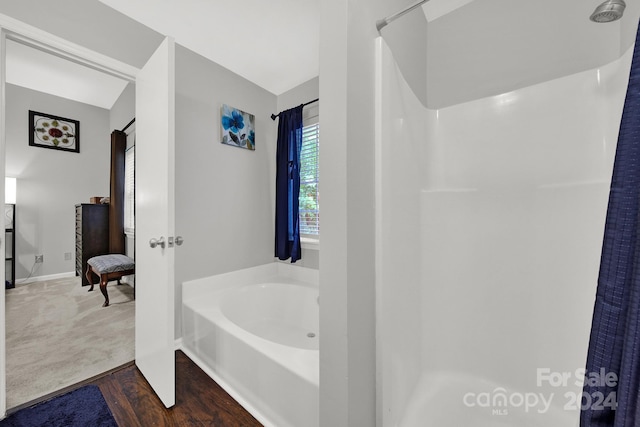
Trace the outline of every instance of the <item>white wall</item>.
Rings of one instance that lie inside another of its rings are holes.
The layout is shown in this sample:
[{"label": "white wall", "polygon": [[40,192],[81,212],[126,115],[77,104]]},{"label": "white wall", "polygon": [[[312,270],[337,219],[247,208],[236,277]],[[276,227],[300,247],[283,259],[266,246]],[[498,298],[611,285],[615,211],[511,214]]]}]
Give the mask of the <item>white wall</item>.
[{"label": "white wall", "polygon": [[[135,83],[129,83],[125,88],[112,107],[109,114],[109,126],[111,131],[116,130],[122,130],[135,116]],[[133,128],[133,125],[126,132],[128,135]]]},{"label": "white wall", "polygon": [[320,422],[322,426],[373,426],[376,422],[375,310],[374,137],[375,122],[374,109],[374,41],[377,35],[375,21],[394,12],[407,4],[403,1],[363,0],[327,0],[321,2],[320,71],[320,115],[322,119],[322,145],[320,151],[320,173],[322,177],[322,248],[320,284],[321,309],[320,314]]},{"label": "white wall", "polygon": [[[556,426],[577,425],[578,411],[564,408],[570,402],[565,393],[581,394],[582,384],[575,372],[585,365],[612,167],[630,64],[630,51],[620,60],[600,68],[503,94],[437,110],[425,109],[404,80],[385,46],[381,77],[380,201],[378,308],[381,426],[421,426],[428,417],[435,426],[504,425]],[[463,403],[465,394],[494,393],[500,386],[508,397],[516,393],[539,393],[552,400],[551,409],[543,413],[510,405],[506,416],[493,415],[491,407],[470,407]],[[547,381],[537,385],[537,369],[571,373],[566,387],[551,387]]]},{"label": "white wall", "polygon": [[7,15],[58,36],[136,67],[142,67],[164,38],[161,34],[114,10],[99,0],[56,0],[54,8],[44,0],[22,0],[20,1],[4,1],[0,6],[0,13]]},{"label": "white wall", "polygon": [[[6,175],[17,177],[16,232],[16,279],[27,278],[34,265],[34,255],[44,254],[44,262],[33,269],[33,277],[75,272],[75,205],[79,203],[89,203],[91,196],[107,196],[109,191],[110,137],[108,110],[72,101],[12,85],[7,85],[6,100],[7,111],[6,122]],[[75,153],[29,146],[28,110],[37,111],[74,119],[80,121],[80,153]],[[64,260],[65,253],[71,253],[71,260]]]},{"label": "white wall", "polygon": [[[289,109],[313,100],[319,97],[319,77],[315,77],[277,96],[277,111],[275,113]],[[317,113],[317,109],[313,108],[319,104],[312,104],[304,107],[304,111],[308,111],[311,110]]]},{"label": "white wall", "polygon": [[[185,281],[264,264],[274,261],[274,216],[272,205],[275,194],[275,150],[276,126],[269,116],[277,110],[276,96],[209,60],[177,45],[176,56],[176,233],[184,237],[184,244],[176,249],[176,337],[181,336],[181,284]],[[221,144],[220,110],[223,103],[255,115],[256,137],[256,150],[252,151]]]}]

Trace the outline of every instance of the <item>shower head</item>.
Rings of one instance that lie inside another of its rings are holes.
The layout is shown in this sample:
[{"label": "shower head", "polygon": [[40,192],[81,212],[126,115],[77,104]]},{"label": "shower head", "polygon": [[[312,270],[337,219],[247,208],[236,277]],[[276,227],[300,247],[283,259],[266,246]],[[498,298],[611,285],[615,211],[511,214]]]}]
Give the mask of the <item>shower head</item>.
[{"label": "shower head", "polygon": [[608,0],[598,6],[590,17],[590,20],[597,23],[603,23],[612,22],[618,20],[622,17],[626,5],[623,0]]}]

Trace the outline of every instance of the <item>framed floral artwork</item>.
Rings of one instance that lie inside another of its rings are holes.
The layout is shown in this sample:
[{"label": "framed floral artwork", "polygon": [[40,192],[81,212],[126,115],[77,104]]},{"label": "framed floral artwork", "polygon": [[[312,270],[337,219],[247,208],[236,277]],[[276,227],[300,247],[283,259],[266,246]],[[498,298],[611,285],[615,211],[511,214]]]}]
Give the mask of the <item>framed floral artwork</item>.
[{"label": "framed floral artwork", "polygon": [[223,104],[221,110],[222,145],[224,144],[251,150],[255,150],[255,116],[232,107]]},{"label": "framed floral artwork", "polygon": [[30,132],[29,139],[29,145],[33,146],[73,152],[79,153],[80,137],[80,125],[79,121],[62,117],[29,110],[29,117]]}]

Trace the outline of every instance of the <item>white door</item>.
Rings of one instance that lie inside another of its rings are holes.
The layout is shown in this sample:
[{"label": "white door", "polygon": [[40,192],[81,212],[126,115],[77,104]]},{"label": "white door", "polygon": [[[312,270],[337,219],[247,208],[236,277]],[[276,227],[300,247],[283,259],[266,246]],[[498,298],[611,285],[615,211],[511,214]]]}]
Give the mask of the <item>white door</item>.
[{"label": "white door", "polygon": [[[174,237],[174,168],[175,122],[175,46],[172,38],[166,38],[139,73],[136,79],[136,201],[136,281],[135,350],[136,364],[165,406],[170,408],[175,402],[174,285],[174,247],[167,242]],[[166,242],[152,248],[149,242],[153,239]]]},{"label": "white door", "polygon": [[[5,163],[6,159],[5,154],[5,95],[6,33],[4,30],[0,29],[0,154],[0,176],[3,182],[0,189],[0,200],[4,206],[5,197],[4,190]],[[0,323],[0,418],[6,413],[5,360],[6,362],[5,353],[5,291],[0,292]],[[1,238],[0,249],[0,253],[5,254],[6,246],[4,232]],[[0,225],[1,229],[5,230],[4,209],[0,219]],[[0,274],[4,279],[5,275],[5,263],[2,263],[0,270]]]}]

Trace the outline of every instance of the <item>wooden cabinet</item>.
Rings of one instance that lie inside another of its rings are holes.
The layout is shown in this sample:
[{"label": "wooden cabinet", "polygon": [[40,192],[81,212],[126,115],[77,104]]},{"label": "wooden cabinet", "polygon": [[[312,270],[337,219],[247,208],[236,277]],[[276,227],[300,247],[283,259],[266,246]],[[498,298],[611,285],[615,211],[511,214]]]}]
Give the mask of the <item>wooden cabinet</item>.
[{"label": "wooden cabinet", "polygon": [[5,204],[5,288],[7,289],[15,287],[15,204]]},{"label": "wooden cabinet", "polygon": [[82,280],[82,286],[89,285],[86,278],[87,260],[92,257],[109,253],[109,205],[97,204],[77,204],[76,207],[76,276],[81,276]]}]

